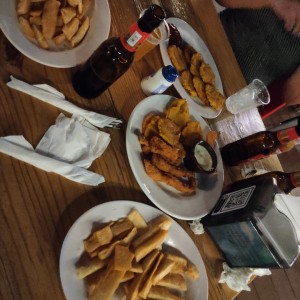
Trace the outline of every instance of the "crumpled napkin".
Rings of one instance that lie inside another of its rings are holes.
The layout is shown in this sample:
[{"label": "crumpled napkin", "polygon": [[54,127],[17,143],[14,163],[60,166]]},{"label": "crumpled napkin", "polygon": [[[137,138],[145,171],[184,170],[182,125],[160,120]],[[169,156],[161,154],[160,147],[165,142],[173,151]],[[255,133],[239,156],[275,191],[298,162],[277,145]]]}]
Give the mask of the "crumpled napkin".
[{"label": "crumpled napkin", "polygon": [[89,171],[85,169],[72,164],[57,160],[50,157],[45,156],[35,152],[31,144],[22,136],[10,136],[6,137],[0,137],[0,152],[8,155],[32,165],[43,170],[47,172],[52,172],[60,175],[70,180],[80,183],[95,186],[105,181],[104,177],[98,174]]},{"label": "crumpled napkin", "polygon": [[249,281],[252,276],[259,276],[270,275],[271,271],[269,269],[255,268],[257,269],[251,268],[230,268],[224,261],[223,266],[223,271],[219,280],[219,283],[226,283],[229,287],[229,288],[238,292],[241,292],[242,290],[249,291],[251,290],[249,286],[248,285]]},{"label": "crumpled napkin", "polygon": [[55,159],[73,164],[84,168],[88,168],[96,158],[100,157],[107,147],[111,139],[109,134],[99,130],[87,122],[82,117],[76,116],[69,118],[65,116],[61,113],[56,120],[55,124],[50,127],[40,141],[35,150],[39,153]]},{"label": "crumpled napkin", "polygon": [[79,115],[85,118],[89,122],[95,126],[100,128],[109,127],[116,127],[120,125],[122,121],[118,119],[80,108],[70,102],[66,100],[64,94],[63,94],[54,88],[46,84],[35,85],[31,85],[23,81],[17,79],[10,75],[10,81],[6,84],[11,88],[23,92],[32,96],[47,103],[55,106],[74,115]]}]

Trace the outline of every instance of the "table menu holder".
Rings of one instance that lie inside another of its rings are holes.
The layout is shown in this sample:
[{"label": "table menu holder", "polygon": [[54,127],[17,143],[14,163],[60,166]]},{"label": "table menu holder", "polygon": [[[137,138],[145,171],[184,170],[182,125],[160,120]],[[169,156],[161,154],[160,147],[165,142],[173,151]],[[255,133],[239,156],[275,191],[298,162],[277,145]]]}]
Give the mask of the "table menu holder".
[{"label": "table menu holder", "polygon": [[222,194],[212,212],[202,220],[205,229],[211,236],[220,250],[223,254],[225,259],[230,267],[274,268],[288,268],[292,266],[298,255],[298,242],[295,230],[290,220],[275,207],[274,200],[274,196],[278,193],[282,193],[277,184],[276,179],[271,178],[261,180],[243,181],[239,181],[231,185],[229,189]]}]

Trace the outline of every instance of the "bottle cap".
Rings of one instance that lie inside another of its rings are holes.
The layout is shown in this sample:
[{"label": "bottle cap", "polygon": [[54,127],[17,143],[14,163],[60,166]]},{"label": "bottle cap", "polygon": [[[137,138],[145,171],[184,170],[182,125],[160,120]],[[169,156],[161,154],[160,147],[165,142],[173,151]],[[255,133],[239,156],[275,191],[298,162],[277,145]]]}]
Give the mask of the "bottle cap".
[{"label": "bottle cap", "polygon": [[179,75],[177,71],[173,66],[169,65],[162,68],[162,73],[165,79],[170,82],[175,82],[175,81],[178,76]]}]

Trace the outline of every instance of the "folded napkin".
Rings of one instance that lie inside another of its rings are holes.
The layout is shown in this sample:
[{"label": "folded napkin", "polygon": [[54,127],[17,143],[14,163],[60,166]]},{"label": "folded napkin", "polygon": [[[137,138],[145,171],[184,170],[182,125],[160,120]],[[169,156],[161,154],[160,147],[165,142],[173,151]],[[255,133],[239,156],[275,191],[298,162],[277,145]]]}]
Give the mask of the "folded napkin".
[{"label": "folded napkin", "polygon": [[120,125],[122,121],[118,119],[93,112],[89,111],[83,109],[78,107],[65,99],[65,97],[63,94],[52,87],[46,84],[36,85],[31,85],[27,83],[10,76],[10,81],[6,84],[11,88],[23,92],[32,96],[47,103],[55,106],[63,110],[75,115],[79,115],[85,118],[89,122],[95,126],[100,128],[109,127],[116,127]]},{"label": "folded napkin", "polygon": [[70,180],[80,183],[95,186],[105,181],[103,176],[89,171],[83,168],[64,162],[42,155],[34,151],[34,150],[30,143],[27,142],[23,136],[10,136],[6,137],[0,137],[0,152],[3,153],[30,164],[47,172],[52,172],[60,175]]}]

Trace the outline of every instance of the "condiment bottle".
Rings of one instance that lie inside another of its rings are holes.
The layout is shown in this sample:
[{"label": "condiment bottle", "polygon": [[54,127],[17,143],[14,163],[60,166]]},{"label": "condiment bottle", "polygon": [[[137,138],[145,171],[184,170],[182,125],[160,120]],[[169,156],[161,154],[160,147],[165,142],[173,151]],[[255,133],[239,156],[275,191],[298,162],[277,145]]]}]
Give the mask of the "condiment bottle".
[{"label": "condiment bottle", "polygon": [[232,166],[249,161],[254,161],[268,156],[276,152],[279,148],[293,140],[299,138],[300,134],[300,126],[299,125],[274,132],[270,131],[261,131],[229,144],[225,145],[221,150],[222,157],[225,163]]},{"label": "condiment bottle", "polygon": [[278,188],[282,191],[287,194],[289,193],[295,188],[300,186],[300,171],[296,172],[290,172],[290,173],[279,171],[272,171],[259,175],[255,176],[245,179],[238,181],[232,184],[233,187],[241,182],[250,184],[259,180],[263,180],[269,178],[275,178],[277,183]]},{"label": "condiment bottle", "polygon": [[143,90],[144,93],[148,96],[152,94],[160,94],[164,92],[167,88],[173,84],[178,76],[178,72],[177,71],[173,66],[169,65],[159,69],[158,71],[151,75],[144,78],[141,82],[141,86]]},{"label": "condiment bottle", "polygon": [[128,33],[119,37],[112,37],[103,42],[95,51],[92,55],[79,69],[74,75],[72,79],[73,88],[81,96],[90,99],[97,97],[122,75],[128,70],[132,63],[135,51],[154,29],[158,27],[165,17],[165,12],[159,5],[152,4],[145,12],[138,21],[131,26]]}]

